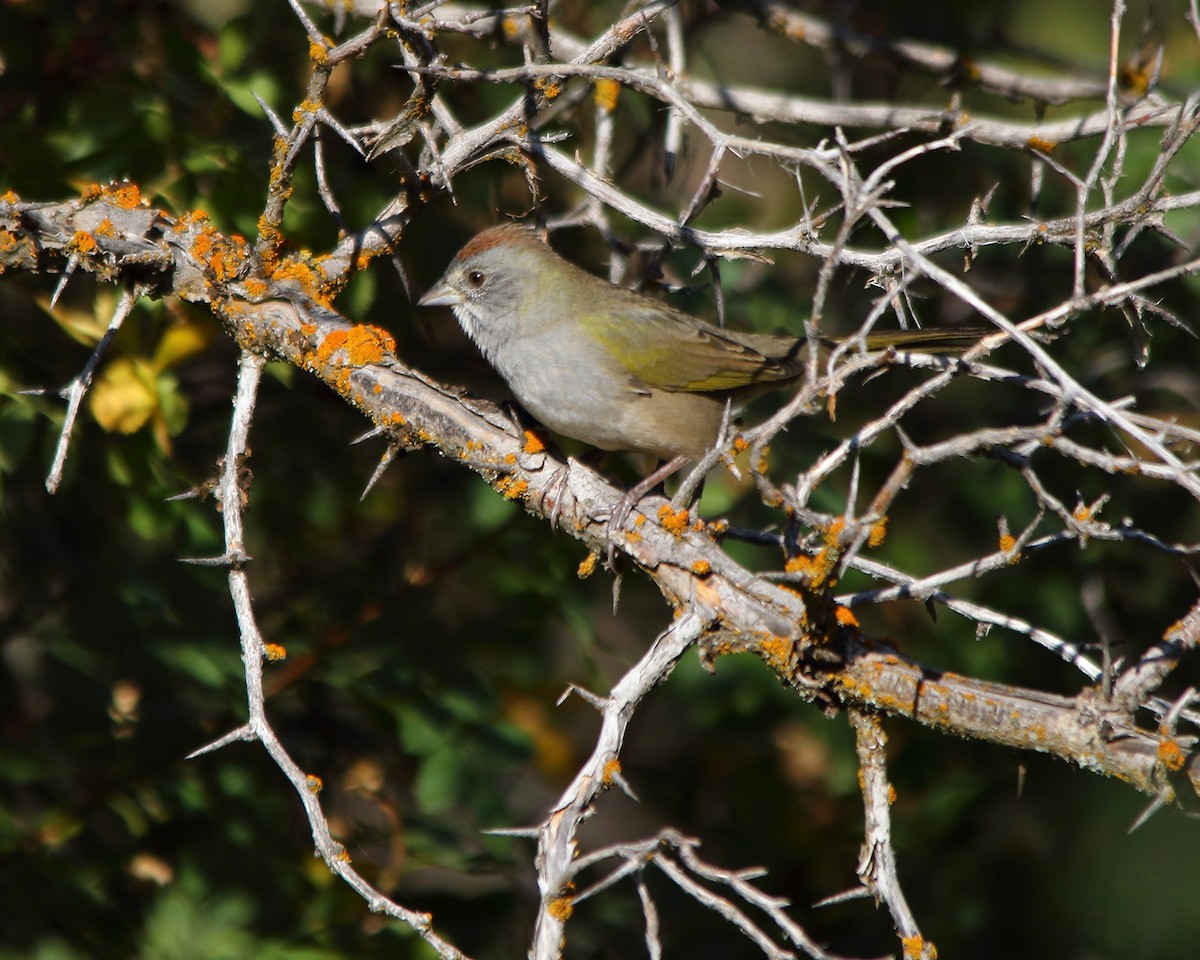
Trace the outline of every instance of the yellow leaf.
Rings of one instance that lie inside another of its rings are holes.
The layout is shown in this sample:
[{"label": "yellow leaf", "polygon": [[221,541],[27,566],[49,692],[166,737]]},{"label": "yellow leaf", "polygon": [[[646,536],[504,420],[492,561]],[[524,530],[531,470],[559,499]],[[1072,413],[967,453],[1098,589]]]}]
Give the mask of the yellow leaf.
[{"label": "yellow leaf", "polygon": [[160,372],[180,363],[206,347],[211,337],[211,327],[189,320],[185,320],[168,326],[154,353],[152,364],[154,371]]},{"label": "yellow leaf", "polygon": [[91,412],[99,424],[107,431],[130,434],[142,427],[159,406],[158,390],[153,375],[142,369],[130,359],[122,357],[114,360],[104,367],[91,390],[89,404]]}]

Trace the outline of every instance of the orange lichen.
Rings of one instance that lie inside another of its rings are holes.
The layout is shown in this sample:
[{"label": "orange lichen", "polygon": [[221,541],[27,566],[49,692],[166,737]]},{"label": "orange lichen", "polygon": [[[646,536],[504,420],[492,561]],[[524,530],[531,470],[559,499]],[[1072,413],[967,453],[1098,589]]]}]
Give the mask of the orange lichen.
[{"label": "orange lichen", "polygon": [[314,774],[308,774],[306,777],[306,787],[313,793],[319,793],[323,788],[323,780],[318,776]]},{"label": "orange lichen", "polygon": [[1054,142],[1038,136],[1031,136],[1026,143],[1027,147],[1038,152],[1045,154],[1052,154],[1058,145]]},{"label": "orange lichen", "polygon": [[116,205],[126,209],[132,209],[147,205],[141,195],[139,187],[131,182],[125,182],[120,184],[112,183],[102,189],[101,194]]},{"label": "orange lichen", "polygon": [[305,99],[298,104],[292,114],[293,122],[300,123],[304,118],[306,114],[314,113],[320,110],[320,103],[312,99]]},{"label": "orange lichen", "polygon": [[394,339],[385,330],[369,325],[356,325],[346,329],[335,330],[327,334],[315,352],[315,358],[318,362],[329,363],[334,361],[334,354],[341,350],[345,350],[344,366],[359,367],[380,362],[395,349]]},{"label": "orange lichen", "polygon": [[785,564],[785,572],[799,574],[806,577],[811,587],[816,588],[836,582],[829,577],[837,567],[837,552],[827,547],[819,551],[815,556],[799,555],[789,558]]},{"label": "orange lichen", "polygon": [[190,252],[193,257],[202,262],[206,260],[212,252],[216,235],[215,231],[210,229],[206,229],[197,234],[196,238],[193,240]]},{"label": "orange lichen", "polygon": [[313,41],[309,43],[309,54],[310,58],[314,63],[319,65],[325,63],[328,58],[328,49],[324,42],[320,43]]},{"label": "orange lichen", "polygon": [[620,774],[621,770],[621,764],[618,758],[609,758],[604,765],[602,775],[602,781],[605,787],[611,786],[616,776]]},{"label": "orange lichen", "polygon": [[552,100],[556,98],[561,94],[562,88],[560,84],[548,78],[543,78],[534,81],[534,87],[548,100]]},{"label": "orange lichen", "polygon": [[112,221],[108,218],[104,218],[96,227],[93,232],[94,236],[112,237],[116,237],[116,231]]},{"label": "orange lichen", "polygon": [[999,538],[999,548],[1001,552],[1008,553],[1014,550],[1016,544],[1016,540],[1010,533],[1002,533]]},{"label": "orange lichen", "polygon": [[835,619],[840,626],[847,627],[859,627],[859,622],[853,612],[848,608],[839,604],[834,610]]},{"label": "orange lichen", "polygon": [[794,643],[791,638],[775,635],[765,635],[759,642],[759,647],[770,666],[778,672],[785,672],[789,667],[794,647]]},{"label": "orange lichen", "polygon": [[872,688],[870,684],[848,676],[838,677],[838,682],[842,689],[863,699],[871,698],[872,693]]},{"label": "orange lichen", "polygon": [[698,559],[691,564],[691,572],[698,577],[706,577],[710,575],[712,571],[711,565],[709,561],[705,559]]},{"label": "orange lichen", "polygon": [[585,579],[591,576],[595,571],[597,567],[599,556],[597,553],[591,552],[580,563],[576,572],[579,579]]},{"label": "orange lichen", "polygon": [[1174,772],[1182,769],[1186,758],[1175,739],[1164,739],[1159,742],[1157,749],[1157,756],[1160,763],[1168,770]]},{"label": "orange lichen", "polygon": [[269,267],[268,273],[271,278],[278,281],[293,281],[302,289],[305,294],[326,305],[330,302],[329,291],[326,287],[323,277],[319,275],[310,263],[290,256]]},{"label": "orange lichen", "polygon": [[243,286],[247,295],[253,299],[258,300],[264,298],[267,294],[269,290],[268,284],[259,278],[252,277],[245,280]]},{"label": "orange lichen", "polygon": [[97,244],[94,238],[87,232],[81,230],[75,232],[72,238],[67,244],[67,248],[72,251],[85,255],[92,253],[97,249]]},{"label": "orange lichen", "polygon": [[14,190],[10,189],[1,194],[0,195],[0,202],[11,203],[16,203],[20,201],[19,195]]},{"label": "orange lichen", "polygon": [[748,449],[750,445],[743,435],[739,434],[734,437],[732,444],[732,449],[735,454],[741,453]]},{"label": "orange lichen", "polygon": [[785,561],[784,569],[786,573],[799,574],[807,574],[811,568],[812,564],[812,558],[803,554],[790,557]]},{"label": "orange lichen", "polygon": [[341,862],[350,863],[352,859],[351,856],[344,846],[336,853],[336,859]]},{"label": "orange lichen", "polygon": [[868,539],[868,546],[873,549],[880,547],[886,539],[888,528],[888,518],[885,516],[872,525]]},{"label": "orange lichen", "polygon": [[541,437],[529,430],[524,430],[522,449],[525,454],[537,454],[545,451],[546,447],[544,442]]},{"label": "orange lichen", "polygon": [[681,537],[687,529],[689,520],[689,513],[687,509],[675,511],[668,504],[664,504],[658,511],[658,518],[663,528],[677,537]]},{"label": "orange lichen", "polygon": [[937,960],[938,953],[935,945],[931,942],[924,939],[920,934],[907,937],[901,937],[904,960]]},{"label": "orange lichen", "polygon": [[[272,264],[277,257],[277,253],[283,244],[283,237],[277,222],[264,214],[258,218],[256,226],[258,232],[259,242],[262,248],[264,256],[264,262],[268,265]],[[291,190],[284,190],[284,199],[290,196]],[[272,176],[276,172],[273,167]]]},{"label": "orange lichen", "polygon": [[235,278],[247,260],[249,252],[245,239],[235,234],[226,238],[210,227],[206,227],[199,232],[193,241],[190,252],[195,259],[208,268],[214,278],[219,282],[224,282]]},{"label": "orange lichen", "polygon": [[334,353],[343,347],[347,338],[347,329],[337,329],[327,334],[318,347],[315,353],[316,360],[322,363],[329,363]]},{"label": "orange lichen", "polygon": [[498,481],[495,486],[497,490],[508,500],[515,500],[523,498],[528,494],[528,482],[523,479],[519,479],[511,476],[505,476]]},{"label": "orange lichen", "polygon": [[551,899],[547,906],[548,911],[554,918],[560,922],[566,922],[572,914],[573,910],[573,904],[571,898],[567,896],[561,896]]},{"label": "orange lichen", "polygon": [[401,426],[407,422],[405,418],[400,412],[391,412],[387,419],[392,425]]},{"label": "orange lichen", "polygon": [[287,655],[286,648],[282,645],[274,643],[268,643],[264,645],[264,655],[265,659],[271,662],[277,662],[286,659]]}]

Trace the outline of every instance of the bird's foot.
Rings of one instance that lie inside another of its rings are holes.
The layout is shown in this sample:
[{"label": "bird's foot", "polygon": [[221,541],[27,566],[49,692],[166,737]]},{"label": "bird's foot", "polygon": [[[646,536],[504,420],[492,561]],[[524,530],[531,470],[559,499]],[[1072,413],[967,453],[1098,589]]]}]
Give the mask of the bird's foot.
[{"label": "bird's foot", "polygon": [[552,531],[556,529],[561,515],[565,496],[568,490],[568,485],[570,470],[570,459],[555,468],[540,495],[538,507],[545,514],[547,501],[551,504],[548,517]]},{"label": "bird's foot", "polygon": [[608,544],[607,553],[607,566],[615,573],[614,564],[617,538],[624,535],[625,525],[633,509],[642,498],[689,461],[689,457],[677,456],[663,464],[641,481],[626,492],[611,513],[608,524],[607,535]]}]

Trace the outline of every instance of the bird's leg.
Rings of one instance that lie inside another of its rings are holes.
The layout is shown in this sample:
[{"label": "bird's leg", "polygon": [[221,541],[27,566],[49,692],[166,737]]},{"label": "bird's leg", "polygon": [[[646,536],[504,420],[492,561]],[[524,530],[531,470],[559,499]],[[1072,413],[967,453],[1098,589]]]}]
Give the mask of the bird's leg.
[{"label": "bird's leg", "polygon": [[571,468],[578,462],[594,469],[602,458],[606,455],[605,451],[590,450],[578,459],[567,456],[564,463],[555,468],[540,496],[538,505],[544,514],[547,501],[551,503],[549,518],[552,530],[557,527],[568,488],[568,482]]},{"label": "bird's leg", "polygon": [[563,498],[567,490],[571,463],[571,457],[566,462],[560,465],[555,469],[543,490],[539,506],[544,511],[546,500],[550,499],[552,504],[549,516],[549,520],[552,530],[556,529],[563,505]]},{"label": "bird's leg", "polygon": [[690,461],[690,457],[680,455],[662,464],[649,475],[626,492],[611,514],[608,525],[608,547],[607,558],[609,569],[613,568],[615,553],[615,539],[623,530],[632,508],[648,493]]},{"label": "bird's leg", "polygon": [[724,461],[735,477],[740,479],[740,475],[729,452],[730,445],[733,441],[737,426],[732,417],[732,403],[727,399],[720,428],[714,444],[682,481],[672,500],[672,508],[677,511],[691,506],[701,498],[705,478],[717,464]]}]

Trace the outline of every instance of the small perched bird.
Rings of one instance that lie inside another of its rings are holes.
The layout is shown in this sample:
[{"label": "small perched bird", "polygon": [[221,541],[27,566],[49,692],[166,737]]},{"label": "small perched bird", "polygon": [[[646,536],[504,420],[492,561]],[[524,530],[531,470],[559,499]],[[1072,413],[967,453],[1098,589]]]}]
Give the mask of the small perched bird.
[{"label": "small perched bird", "polygon": [[[757,395],[803,376],[809,342],[803,337],[747,333],[716,327],[645,295],[613,285],[564,259],[526,227],[507,223],[481,231],[458,252],[441,279],[419,302],[419,306],[450,305],[462,327],[506,382],[519,402],[548,429],[602,449],[643,452],[673,463],[673,469],[703,456],[718,440],[728,403],[733,415]],[[960,349],[981,331],[915,331],[889,332],[867,340],[870,347],[908,346],[935,350]]]}]

